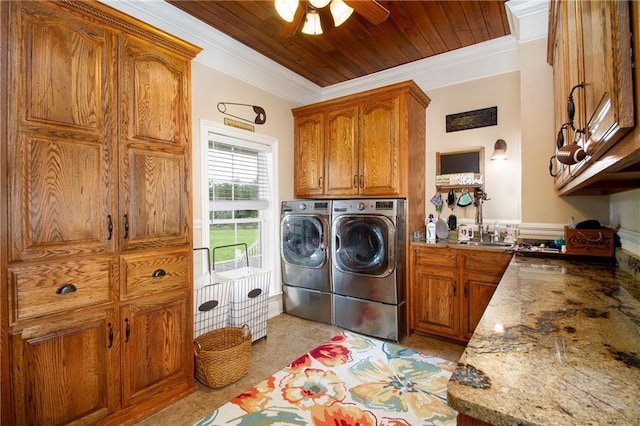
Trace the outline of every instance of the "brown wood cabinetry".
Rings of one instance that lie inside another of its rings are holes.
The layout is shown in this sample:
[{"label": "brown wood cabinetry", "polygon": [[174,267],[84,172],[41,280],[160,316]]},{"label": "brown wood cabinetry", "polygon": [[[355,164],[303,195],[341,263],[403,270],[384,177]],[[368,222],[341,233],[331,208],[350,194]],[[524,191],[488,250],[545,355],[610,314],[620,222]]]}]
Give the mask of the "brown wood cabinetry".
[{"label": "brown wood cabinetry", "polygon": [[117,387],[118,383],[118,352],[116,320],[112,308],[90,313],[71,315],[66,318],[32,325],[11,334],[10,345],[11,373],[11,383],[14,396],[11,406],[3,406],[3,424],[38,425],[49,425],[66,424],[73,420],[81,424],[90,424],[106,417],[117,410],[119,403]]},{"label": "brown wood cabinetry", "polygon": [[294,181],[296,197],[305,197],[320,196],[324,195],[325,179],[325,114],[313,112],[309,114],[295,117],[294,128],[295,128],[294,163]]},{"label": "brown wood cabinetry", "polygon": [[190,61],[199,49],[99,3],[73,2],[3,2],[0,6],[0,18],[7,33],[2,36],[1,62],[8,73],[3,75],[0,108],[8,119],[3,131],[6,145],[0,156],[7,177],[2,179],[3,216],[2,233],[8,237],[0,243],[2,273],[0,306],[2,365],[1,395],[3,424],[119,424],[136,420],[194,390],[192,342],[192,264],[190,176]]},{"label": "brown wood cabinetry", "polygon": [[[358,138],[359,130],[359,106],[350,107],[342,107],[326,112],[326,133],[324,148],[326,166],[324,170],[325,180],[325,192],[334,196],[358,195],[359,181],[358,182],[360,159]],[[300,163],[301,167],[305,168],[306,155],[295,159],[303,159]]]},{"label": "brown wood cabinetry", "polygon": [[451,250],[422,247],[413,247],[411,251],[412,278],[412,290],[411,294],[413,309],[412,328],[447,336],[459,336],[459,315],[458,304],[453,302],[458,300],[458,280],[457,253]]},{"label": "brown wood cabinetry", "polygon": [[417,245],[411,245],[411,289],[410,293],[411,329],[463,341],[468,341],[485,310],[512,256],[512,252],[504,252],[430,247]]},{"label": "brown wood cabinetry", "polygon": [[294,195],[299,198],[320,197],[346,198],[355,196],[412,198],[416,193],[424,200],[424,168],[426,108],[431,100],[412,82],[406,82],[299,108],[293,109],[295,133]]},{"label": "brown wood cabinetry", "polygon": [[490,301],[513,255],[511,252],[479,251],[468,250],[460,253],[460,270],[463,298],[461,318],[461,335],[466,341],[471,337]]},{"label": "brown wood cabinetry", "polygon": [[[576,165],[563,165],[559,162],[555,183],[560,195],[611,193],[622,191],[637,186],[637,164],[640,160],[640,146],[635,135],[627,133],[634,128],[638,113],[634,99],[634,76],[637,72],[632,65],[632,51],[638,47],[638,40],[632,41],[632,24],[636,26],[637,6],[631,2],[555,0],[550,3],[548,60],[554,70],[555,125],[558,130],[565,124],[565,145],[572,143],[577,136],[589,157]],[[575,107],[574,123],[568,123],[567,101],[571,94]]]}]

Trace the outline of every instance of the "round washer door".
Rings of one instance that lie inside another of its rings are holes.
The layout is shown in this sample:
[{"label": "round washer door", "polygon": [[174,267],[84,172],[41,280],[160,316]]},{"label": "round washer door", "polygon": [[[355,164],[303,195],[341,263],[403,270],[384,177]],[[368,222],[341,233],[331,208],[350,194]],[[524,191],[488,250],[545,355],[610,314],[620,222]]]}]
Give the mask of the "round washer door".
[{"label": "round washer door", "polygon": [[335,248],[333,254],[334,267],[343,272],[381,277],[385,277],[391,274],[395,268],[395,226],[389,219],[383,216],[357,215],[344,215],[335,219],[333,225],[333,232]]},{"label": "round washer door", "polygon": [[327,235],[324,229],[328,229],[328,223],[325,219],[318,216],[310,215],[288,215],[283,218],[281,222],[281,233],[282,237],[281,252],[282,260],[291,265],[312,268],[318,268],[322,267],[327,263],[326,242]]}]

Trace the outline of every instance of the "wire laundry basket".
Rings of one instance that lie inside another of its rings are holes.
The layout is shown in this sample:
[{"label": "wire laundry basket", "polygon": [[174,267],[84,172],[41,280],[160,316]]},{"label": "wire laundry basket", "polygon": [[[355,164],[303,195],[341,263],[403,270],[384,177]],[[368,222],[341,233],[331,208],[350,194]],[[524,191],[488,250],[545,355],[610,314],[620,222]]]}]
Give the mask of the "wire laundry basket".
[{"label": "wire laundry basket", "polygon": [[269,270],[249,266],[249,260],[246,242],[215,247],[213,251],[213,264],[215,269],[216,250],[229,247],[240,246],[244,248],[246,266],[221,272],[212,271],[211,278],[212,282],[225,283],[230,283],[229,307],[227,325],[237,327],[247,324],[252,332],[253,341],[266,338],[267,329],[268,302],[271,274]]},{"label": "wire laundry basket", "polygon": [[246,243],[227,245],[213,248],[213,262],[215,266],[215,253],[217,249],[235,246],[245,246],[246,267],[218,273],[211,269],[211,259],[208,248],[194,249],[207,251],[208,284],[195,288],[194,301],[194,334],[195,376],[204,385],[211,388],[220,388],[232,383],[247,374],[251,357],[251,342],[266,336],[266,331],[270,277],[270,271],[249,267]]}]

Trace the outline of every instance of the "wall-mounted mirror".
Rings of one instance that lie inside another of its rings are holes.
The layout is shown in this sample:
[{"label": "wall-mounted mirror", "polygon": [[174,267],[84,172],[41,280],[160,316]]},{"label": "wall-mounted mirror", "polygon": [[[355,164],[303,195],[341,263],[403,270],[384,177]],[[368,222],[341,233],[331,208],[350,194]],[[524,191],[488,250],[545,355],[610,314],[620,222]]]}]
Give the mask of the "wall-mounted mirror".
[{"label": "wall-mounted mirror", "polygon": [[478,147],[465,150],[450,152],[436,152],[436,186],[441,187],[474,187],[481,186],[484,182],[484,147]]}]

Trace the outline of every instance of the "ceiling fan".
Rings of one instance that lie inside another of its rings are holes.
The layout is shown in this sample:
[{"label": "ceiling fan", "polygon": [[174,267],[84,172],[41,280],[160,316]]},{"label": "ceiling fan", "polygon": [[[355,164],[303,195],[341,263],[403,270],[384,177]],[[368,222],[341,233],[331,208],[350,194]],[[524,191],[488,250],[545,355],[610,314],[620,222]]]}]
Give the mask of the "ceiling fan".
[{"label": "ceiling fan", "polygon": [[[332,27],[336,27],[343,23],[354,11],[362,16],[374,25],[384,22],[389,15],[389,11],[375,0],[299,0],[274,0],[277,12],[285,20],[278,33],[282,37],[291,37],[297,32],[301,25],[305,22],[302,32],[309,34],[321,34],[320,18],[321,14],[326,27],[328,21]],[[309,24],[314,25],[319,30],[310,32],[305,30]],[[331,3],[329,12],[324,7]],[[308,22],[311,18],[312,22]]]}]

